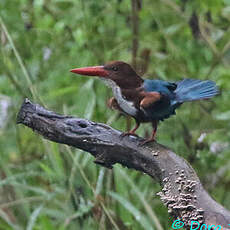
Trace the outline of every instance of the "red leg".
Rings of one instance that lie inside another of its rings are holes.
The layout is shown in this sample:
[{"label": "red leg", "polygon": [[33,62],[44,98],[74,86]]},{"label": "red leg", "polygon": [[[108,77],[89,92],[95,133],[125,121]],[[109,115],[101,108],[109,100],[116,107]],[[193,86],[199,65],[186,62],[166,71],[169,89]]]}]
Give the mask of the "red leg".
[{"label": "red leg", "polygon": [[157,132],[158,121],[154,121],[154,123],[152,123],[153,129],[153,130],[152,134],[151,139],[155,140],[155,139]]},{"label": "red leg", "polygon": [[136,122],[136,126],[131,130],[127,132],[122,133],[121,135],[122,137],[132,135],[137,136],[137,134],[135,133],[138,128],[139,128],[140,124],[137,120]]},{"label": "red leg", "polygon": [[143,145],[150,142],[154,142],[155,140],[156,135],[157,131],[158,121],[153,121],[155,122],[152,122],[153,129],[151,137],[142,142],[141,145]]}]

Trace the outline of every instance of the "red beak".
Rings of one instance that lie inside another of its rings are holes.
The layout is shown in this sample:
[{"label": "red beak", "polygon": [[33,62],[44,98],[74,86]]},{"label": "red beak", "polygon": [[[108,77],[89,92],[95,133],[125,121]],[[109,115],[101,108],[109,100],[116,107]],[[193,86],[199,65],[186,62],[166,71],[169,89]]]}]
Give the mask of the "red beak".
[{"label": "red beak", "polygon": [[71,72],[82,75],[93,76],[105,77],[109,75],[109,72],[106,70],[105,70],[103,66],[96,66],[92,67],[88,67],[78,68],[70,70],[70,72]]}]

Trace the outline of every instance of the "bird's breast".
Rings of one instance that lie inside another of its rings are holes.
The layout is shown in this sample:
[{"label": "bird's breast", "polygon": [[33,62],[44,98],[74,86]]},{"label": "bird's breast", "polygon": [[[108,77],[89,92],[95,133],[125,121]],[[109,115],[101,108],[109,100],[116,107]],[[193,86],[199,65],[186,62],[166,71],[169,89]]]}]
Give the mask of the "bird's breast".
[{"label": "bird's breast", "polygon": [[121,88],[113,81],[109,79],[103,78],[105,79],[101,79],[105,82],[105,84],[111,88],[112,88],[113,94],[118,103],[118,104],[123,111],[131,116],[135,117],[138,112],[134,104],[134,102],[128,100],[122,95]]},{"label": "bird's breast", "polygon": [[121,94],[121,89],[117,86],[112,88],[114,96],[116,99],[121,109],[126,113],[132,116],[135,116],[137,114],[137,110],[134,104],[134,102],[130,101],[129,101],[123,97],[122,92]]}]

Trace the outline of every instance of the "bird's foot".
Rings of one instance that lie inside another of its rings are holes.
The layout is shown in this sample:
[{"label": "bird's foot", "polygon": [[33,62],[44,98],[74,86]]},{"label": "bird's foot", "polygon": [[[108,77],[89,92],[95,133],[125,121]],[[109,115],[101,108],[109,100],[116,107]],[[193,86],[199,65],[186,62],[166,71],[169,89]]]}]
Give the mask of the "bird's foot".
[{"label": "bird's foot", "polygon": [[138,137],[138,135],[136,133],[132,132],[125,132],[121,134],[120,137],[123,137],[132,135]]},{"label": "bird's foot", "polygon": [[153,125],[154,129],[152,133],[151,137],[150,137],[139,144],[142,146],[146,144],[151,142],[155,142],[156,141],[155,137],[156,139],[157,127],[157,123],[155,122],[153,122]]},{"label": "bird's foot", "polygon": [[118,103],[116,99],[114,97],[110,98],[107,102],[107,106],[111,109],[115,110],[119,110],[119,108],[120,108]]},{"label": "bird's foot", "polygon": [[154,138],[150,138],[145,140],[140,143],[140,146],[142,146],[148,143],[155,142],[156,141],[155,136]]}]

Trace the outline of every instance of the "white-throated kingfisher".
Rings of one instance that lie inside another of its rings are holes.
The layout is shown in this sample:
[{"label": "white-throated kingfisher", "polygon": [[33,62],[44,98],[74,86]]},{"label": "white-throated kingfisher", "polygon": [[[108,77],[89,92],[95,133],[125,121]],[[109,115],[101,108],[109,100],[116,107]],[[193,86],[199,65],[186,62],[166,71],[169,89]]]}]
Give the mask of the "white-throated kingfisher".
[{"label": "white-throated kingfisher", "polygon": [[161,80],[151,80],[147,79],[145,80],[140,77],[129,64],[121,61],[113,61],[101,66],[96,66],[72,69],[71,72],[82,75],[93,76],[97,76],[105,82],[112,89],[114,97],[109,100],[110,107],[114,108],[134,118],[136,122],[136,126],[130,131],[123,134],[124,135],[136,135],[135,133],[141,122],[152,122],[153,130],[151,137],[143,143],[154,141],[157,129],[158,122],[170,117],[171,115],[175,114],[175,110],[182,104],[185,102],[210,98],[218,94],[218,89],[216,85],[213,81],[207,80],[204,81],[195,79],[186,79],[174,83]]}]

